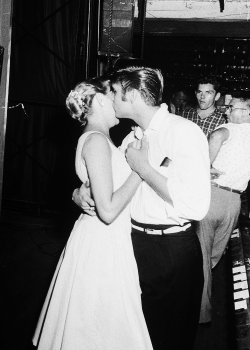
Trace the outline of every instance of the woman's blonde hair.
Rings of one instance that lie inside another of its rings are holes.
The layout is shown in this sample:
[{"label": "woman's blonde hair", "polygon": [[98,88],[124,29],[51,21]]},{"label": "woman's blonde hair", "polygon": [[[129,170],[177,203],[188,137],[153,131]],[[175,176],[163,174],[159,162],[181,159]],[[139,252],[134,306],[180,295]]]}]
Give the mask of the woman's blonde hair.
[{"label": "woman's blonde hair", "polygon": [[109,83],[107,79],[103,77],[93,78],[77,84],[75,88],[69,94],[66,100],[66,106],[69,113],[72,117],[80,122],[84,126],[87,122],[87,118],[92,112],[92,105],[93,99],[97,93],[107,94]]}]

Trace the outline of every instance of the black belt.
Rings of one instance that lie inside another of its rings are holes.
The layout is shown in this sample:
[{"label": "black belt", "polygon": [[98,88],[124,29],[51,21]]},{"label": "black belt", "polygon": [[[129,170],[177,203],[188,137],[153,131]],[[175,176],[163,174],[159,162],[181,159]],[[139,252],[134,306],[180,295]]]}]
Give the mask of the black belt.
[{"label": "black belt", "polygon": [[217,187],[227,191],[239,194],[242,194],[242,191],[233,189],[228,187],[222,186],[216,183],[212,182],[210,183],[215,187]]},{"label": "black belt", "polygon": [[131,227],[135,229],[143,232],[147,234],[158,235],[160,235],[172,233],[176,233],[180,232],[185,231],[191,226],[191,222],[185,222],[183,226],[177,225],[154,225],[139,223],[132,219],[131,220]]}]

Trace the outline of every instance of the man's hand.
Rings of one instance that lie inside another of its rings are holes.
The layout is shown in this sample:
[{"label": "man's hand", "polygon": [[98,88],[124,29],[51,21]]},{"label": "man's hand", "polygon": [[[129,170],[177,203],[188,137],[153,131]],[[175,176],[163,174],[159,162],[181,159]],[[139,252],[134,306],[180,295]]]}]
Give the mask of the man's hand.
[{"label": "man's hand", "polygon": [[89,181],[84,184],[84,182],[81,187],[74,190],[72,197],[72,200],[87,214],[91,216],[96,216],[95,207],[95,203],[91,197]]},{"label": "man's hand", "polygon": [[137,140],[132,143],[129,144],[125,154],[128,163],[132,170],[139,174],[141,176],[143,176],[143,174],[147,169],[149,165],[148,158],[148,143],[146,137],[143,137],[142,140]]},{"label": "man's hand", "polygon": [[211,180],[213,180],[219,178],[220,175],[224,175],[226,173],[221,171],[220,171],[214,168],[211,168],[210,171]]}]

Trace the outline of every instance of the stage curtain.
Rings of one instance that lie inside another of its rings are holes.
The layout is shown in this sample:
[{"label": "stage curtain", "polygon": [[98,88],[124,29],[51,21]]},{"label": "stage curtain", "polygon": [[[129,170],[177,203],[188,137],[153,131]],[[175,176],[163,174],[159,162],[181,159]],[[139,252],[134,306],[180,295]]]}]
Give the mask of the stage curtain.
[{"label": "stage curtain", "polygon": [[[77,140],[81,132],[80,126],[67,114],[65,106],[65,98],[76,82],[75,71],[77,37],[79,28],[79,21],[84,19],[79,17],[79,8],[80,0],[26,0],[22,1],[14,0],[13,9],[11,62],[10,71],[9,106],[7,122],[4,164],[3,191],[3,203],[10,201],[22,203],[32,203],[37,209],[71,200],[71,193],[77,180],[74,170],[74,154]],[[19,103],[23,104],[24,108]]]}]

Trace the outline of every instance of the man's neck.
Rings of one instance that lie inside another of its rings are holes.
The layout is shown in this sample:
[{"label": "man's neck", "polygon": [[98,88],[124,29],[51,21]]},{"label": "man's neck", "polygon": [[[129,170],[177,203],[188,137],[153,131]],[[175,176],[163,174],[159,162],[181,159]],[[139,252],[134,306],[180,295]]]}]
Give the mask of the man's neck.
[{"label": "man's neck", "polygon": [[148,127],[151,121],[156,113],[160,107],[158,106],[146,106],[146,108],[145,108],[138,113],[136,117],[133,118],[135,122],[139,125],[142,130],[145,131]]},{"label": "man's neck", "polygon": [[205,110],[200,109],[198,106],[197,111],[197,112],[201,119],[204,119],[212,114],[216,108],[214,105],[209,108]]}]

